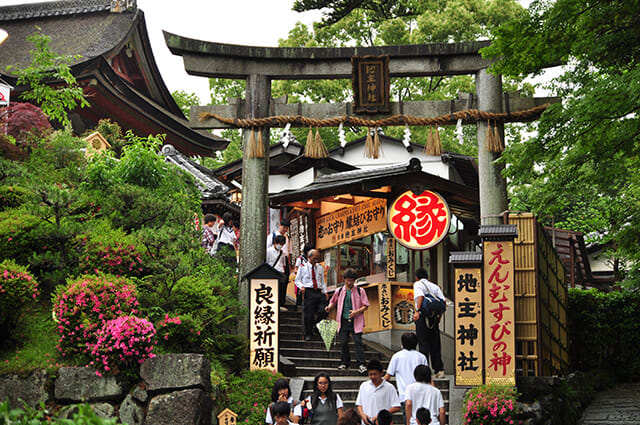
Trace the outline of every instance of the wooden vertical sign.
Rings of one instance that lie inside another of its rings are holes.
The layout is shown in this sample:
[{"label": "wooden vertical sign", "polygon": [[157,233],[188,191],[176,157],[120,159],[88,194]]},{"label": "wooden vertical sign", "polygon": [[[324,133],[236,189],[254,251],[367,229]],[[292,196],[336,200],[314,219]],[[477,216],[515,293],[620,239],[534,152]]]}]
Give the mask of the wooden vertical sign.
[{"label": "wooden vertical sign", "polygon": [[392,280],[396,280],[396,247],[394,238],[389,237],[387,240],[387,261],[386,266],[387,279]]},{"label": "wooden vertical sign", "polygon": [[455,266],[455,309],[454,313],[455,321],[454,329],[455,345],[454,357],[455,363],[455,385],[462,386],[471,386],[483,384],[483,313],[482,258],[482,252],[451,252],[449,262]]},{"label": "wooden vertical sign", "polygon": [[277,371],[279,355],[278,346],[279,335],[278,328],[279,319],[278,296],[278,272],[266,263],[245,275],[250,281],[249,302],[250,327],[249,331],[250,345],[250,370],[263,369]]},{"label": "wooden vertical sign", "polygon": [[482,289],[481,268],[455,268],[456,281],[455,338],[456,385],[481,385],[483,381],[483,338],[482,315]]},{"label": "wooden vertical sign", "polygon": [[[515,350],[514,273],[514,252],[513,239],[517,233],[515,226],[509,225],[487,226],[493,234],[489,235],[481,229],[481,233],[483,237],[484,307],[484,324],[486,332],[484,348],[485,364],[485,384],[515,385]],[[508,229],[513,227],[513,233],[509,234]]]},{"label": "wooden vertical sign", "polygon": [[380,324],[382,330],[391,329],[392,323],[391,298],[391,288],[389,282],[383,282],[378,285],[379,290],[380,310]]}]

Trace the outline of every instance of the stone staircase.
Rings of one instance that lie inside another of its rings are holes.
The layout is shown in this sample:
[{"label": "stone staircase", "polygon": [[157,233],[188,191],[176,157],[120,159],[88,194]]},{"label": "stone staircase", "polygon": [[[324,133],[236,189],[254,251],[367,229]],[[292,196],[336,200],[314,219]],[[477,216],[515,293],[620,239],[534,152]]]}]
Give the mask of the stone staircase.
[{"label": "stone staircase", "polygon": [[[313,381],[318,372],[326,372],[331,378],[333,391],[339,394],[345,405],[345,410],[354,407],[360,384],[368,378],[358,372],[355,360],[355,347],[353,341],[349,343],[352,361],[349,369],[342,370],[338,369],[340,362],[340,346],[337,340],[328,352],[319,336],[315,334],[311,341],[303,341],[301,312],[293,310],[294,307],[290,306],[291,310],[280,313],[280,337],[279,341],[280,355],[294,363],[296,370],[296,378],[304,380],[301,398],[310,395],[313,389]],[[365,360],[378,359],[386,369],[390,357],[371,348],[365,342]],[[449,379],[438,379],[433,382],[441,390],[445,403],[445,408],[449,411]],[[394,414],[394,423],[402,424],[402,414]],[[395,384],[393,377],[391,382]]]}]

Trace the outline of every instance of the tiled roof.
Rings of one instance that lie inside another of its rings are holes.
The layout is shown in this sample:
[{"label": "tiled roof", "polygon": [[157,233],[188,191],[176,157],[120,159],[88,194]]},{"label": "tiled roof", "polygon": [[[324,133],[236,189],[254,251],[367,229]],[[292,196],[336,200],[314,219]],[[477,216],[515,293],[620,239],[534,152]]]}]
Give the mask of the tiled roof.
[{"label": "tiled roof", "polygon": [[31,19],[47,17],[56,17],[68,15],[73,15],[106,11],[110,11],[111,7],[111,0],[67,0],[63,1],[45,2],[39,3],[15,5],[0,7],[0,22],[5,21],[9,21]]},{"label": "tiled roof", "polygon": [[449,263],[454,264],[465,264],[463,263],[472,264],[482,263],[482,252],[470,251],[472,252],[464,251],[458,251],[456,252],[450,252]]},{"label": "tiled roof", "polygon": [[492,237],[500,236],[509,237],[516,237],[518,233],[517,225],[503,224],[498,225],[481,225],[478,234],[479,236]]}]

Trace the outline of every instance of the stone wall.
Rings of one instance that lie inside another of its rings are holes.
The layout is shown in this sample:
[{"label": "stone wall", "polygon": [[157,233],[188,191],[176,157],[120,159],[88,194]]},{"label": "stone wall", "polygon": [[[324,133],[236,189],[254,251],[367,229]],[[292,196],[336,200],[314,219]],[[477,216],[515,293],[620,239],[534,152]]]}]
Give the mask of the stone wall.
[{"label": "stone wall", "polygon": [[75,404],[85,402],[90,404],[96,413],[101,416],[118,418],[120,422],[134,425],[210,425],[212,407],[210,369],[208,361],[201,354],[165,354],[146,361],[140,367],[140,381],[131,386],[118,376],[98,376],[95,370],[89,368],[67,367],[60,368],[55,377],[47,376],[45,371],[37,370],[27,375],[9,374],[0,375],[0,401],[9,400],[11,407],[18,407],[22,405],[21,400],[36,408],[40,402],[58,407],[60,416],[64,418],[72,416]]}]

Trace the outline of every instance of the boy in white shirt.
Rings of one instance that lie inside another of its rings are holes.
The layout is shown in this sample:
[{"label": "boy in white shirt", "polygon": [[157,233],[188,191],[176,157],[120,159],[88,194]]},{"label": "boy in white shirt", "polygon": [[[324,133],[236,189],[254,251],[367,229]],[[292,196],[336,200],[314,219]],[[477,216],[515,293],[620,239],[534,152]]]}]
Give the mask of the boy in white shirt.
[{"label": "boy in white shirt", "polygon": [[445,410],[443,398],[441,393],[435,386],[431,385],[431,371],[428,366],[421,365],[416,367],[414,374],[416,382],[407,386],[405,390],[405,401],[406,425],[417,425],[416,416],[419,408],[427,408],[431,414],[431,421],[422,425],[445,425]]},{"label": "boy in white shirt", "polygon": [[356,408],[362,420],[362,425],[370,425],[375,423],[378,413],[384,409],[388,410],[391,414],[400,411],[400,402],[395,387],[388,382],[382,379],[382,365],[379,361],[374,359],[369,361],[367,365],[369,379],[361,384],[359,390],[356,402]]}]

